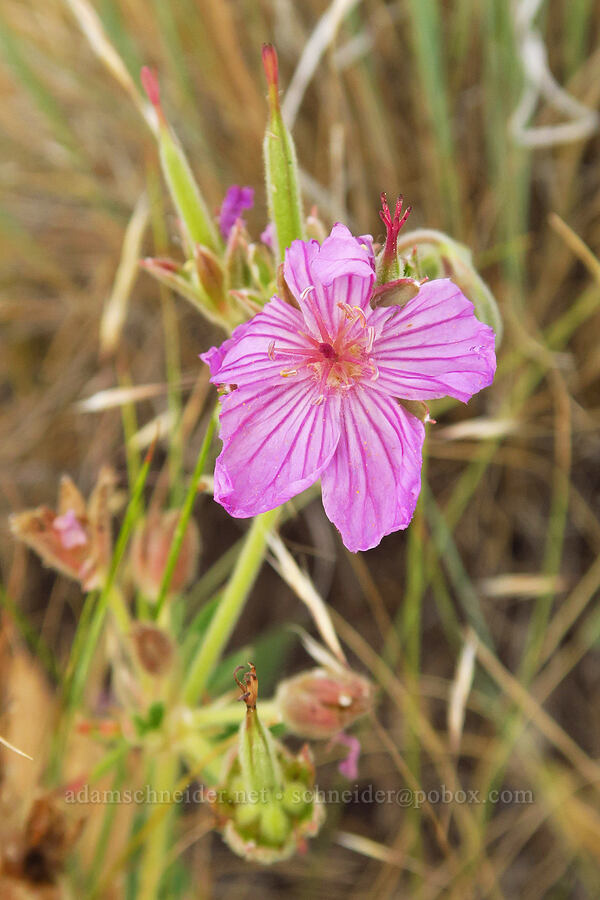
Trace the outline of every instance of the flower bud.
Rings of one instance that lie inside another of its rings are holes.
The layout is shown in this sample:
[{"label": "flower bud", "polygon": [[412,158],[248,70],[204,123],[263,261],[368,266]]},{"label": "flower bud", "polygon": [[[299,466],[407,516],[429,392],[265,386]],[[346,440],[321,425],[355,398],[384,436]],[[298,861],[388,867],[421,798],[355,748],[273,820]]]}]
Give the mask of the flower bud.
[{"label": "flower bud", "polygon": [[439,278],[450,278],[473,304],[477,318],[492,328],[496,336],[496,347],[501,342],[503,326],[502,319],[495,298],[474,267],[470,250],[439,231],[427,229],[405,233],[397,244],[398,255],[406,257],[407,270],[417,269],[413,272],[406,270],[405,275],[416,274],[419,278],[426,277],[431,280]]},{"label": "flower bud", "polygon": [[328,739],[338,734],[371,709],[374,701],[375,689],[371,682],[350,670],[346,672],[314,668],[280,683],[276,697],[276,703],[283,720],[289,730],[298,736],[313,739]]},{"label": "flower bud", "polygon": [[[131,544],[130,557],[132,575],[137,588],[149,599],[154,601],[158,598],[169,553],[179,518],[179,510],[171,510],[163,513],[150,513],[135,533]],[[194,576],[200,547],[200,540],[196,523],[190,518],[183,540],[169,589],[170,596],[179,593],[186,588]]]},{"label": "flower bud", "polygon": [[305,839],[317,833],[324,817],[324,809],[314,793],[314,767],[308,746],[295,757],[262,725],[256,707],[258,684],[254,666],[250,664],[250,670],[245,676],[243,683],[236,679],[247,707],[245,719],[239,729],[237,745],[226,759],[220,788],[215,793],[216,799],[213,805],[218,827],[229,847],[238,855],[265,864],[270,864],[287,858],[303,847]]},{"label": "flower bud", "polygon": [[224,275],[223,270],[218,258],[207,248],[201,245],[196,245],[194,249],[194,255],[199,281],[211,302],[222,312],[226,313],[226,302],[224,290]]},{"label": "flower bud", "polygon": [[174,204],[184,225],[187,238],[191,246],[198,243],[214,248],[220,246],[215,227],[203,197],[193,175],[185,154],[174,133],[168,124],[161,106],[159,84],[155,73],[147,67],[141,69],[141,80],[148,97],[156,111],[158,119],[158,143],[162,170]]},{"label": "flower bud", "polygon": [[275,227],[275,246],[279,259],[283,259],[286,250],[293,240],[303,238],[303,219],[296,156],[293,140],[283,120],[279,100],[278,61],[275,49],[271,44],[264,44],[262,54],[263,64],[268,86],[269,117],[263,145],[266,185],[270,217]]},{"label": "flower bud", "polygon": [[135,626],[132,632],[132,638],[138,658],[144,670],[155,676],[161,676],[170,668],[173,658],[174,649],[172,641],[165,632],[153,625],[139,623]]}]

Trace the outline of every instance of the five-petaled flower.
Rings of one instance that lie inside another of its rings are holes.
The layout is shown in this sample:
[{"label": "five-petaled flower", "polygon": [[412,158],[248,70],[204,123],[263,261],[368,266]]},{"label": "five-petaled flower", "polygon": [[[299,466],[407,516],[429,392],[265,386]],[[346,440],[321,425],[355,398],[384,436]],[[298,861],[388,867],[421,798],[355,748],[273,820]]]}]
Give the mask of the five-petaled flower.
[{"label": "five-petaled flower", "polygon": [[416,296],[402,307],[372,308],[370,304],[375,278],[375,261],[370,237],[355,238],[345,226],[337,223],[321,246],[317,241],[294,241],[286,253],[284,275],[299,306],[298,310],[276,296],[249,322],[239,326],[219,348],[213,348],[201,357],[210,365],[212,383],[236,387],[222,398],[219,432],[224,445],[215,467],[215,499],[234,517],[251,517],[282,504],[320,479],[325,513],[340,531],[346,547],[352,551],[371,549],[387,534],[407,527],[413,515],[420,489],[424,424],[399,401],[424,401],[449,395],[464,402],[492,382],[495,370],[494,332],[475,318],[472,304],[448,278],[424,283]]}]

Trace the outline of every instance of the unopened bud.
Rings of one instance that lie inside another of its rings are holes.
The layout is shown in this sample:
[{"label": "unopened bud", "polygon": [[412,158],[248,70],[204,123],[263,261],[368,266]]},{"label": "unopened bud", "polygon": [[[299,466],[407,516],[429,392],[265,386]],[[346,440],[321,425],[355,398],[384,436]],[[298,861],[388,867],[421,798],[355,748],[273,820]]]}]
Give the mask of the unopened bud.
[{"label": "unopened bud", "polygon": [[148,97],[156,111],[159,125],[158,134],[158,143],[162,170],[174,204],[185,227],[187,236],[191,244],[199,243],[215,248],[220,244],[214,224],[182,148],[173,131],[169,126],[161,105],[159,85],[156,73],[147,67],[142,67],[141,80]]},{"label": "unopened bud", "polygon": [[216,307],[222,310],[225,304],[224,289],[224,274],[220,263],[216,255],[207,248],[201,245],[197,245],[194,249],[194,255],[199,281],[209,298]]},{"label": "unopened bud", "polygon": [[[153,601],[158,598],[171,546],[179,518],[179,510],[172,510],[162,513],[151,513],[134,534],[130,553],[131,569],[135,584],[146,597]],[[182,543],[169,588],[170,596],[179,593],[186,588],[194,576],[200,547],[200,540],[196,523],[190,518]]]},{"label": "unopened bud", "polygon": [[138,624],[133,628],[132,638],[138,658],[144,670],[155,676],[161,676],[170,668],[173,658],[173,643],[167,634],[156,626],[145,624]]},{"label": "unopened bud", "polygon": [[319,668],[314,668],[282,682],[277,691],[276,702],[283,721],[291,732],[299,736],[312,739],[329,739],[341,732],[373,707],[375,692],[374,685],[365,678],[349,670],[345,673]]},{"label": "unopened bud", "polygon": [[267,195],[271,222],[274,224],[276,237],[275,248],[279,259],[283,259],[286,250],[295,239],[304,238],[302,208],[299,185],[297,160],[293,140],[283,120],[279,100],[278,63],[276,50],[271,44],[264,44],[262,54],[263,64],[268,87],[269,118],[263,144]]}]

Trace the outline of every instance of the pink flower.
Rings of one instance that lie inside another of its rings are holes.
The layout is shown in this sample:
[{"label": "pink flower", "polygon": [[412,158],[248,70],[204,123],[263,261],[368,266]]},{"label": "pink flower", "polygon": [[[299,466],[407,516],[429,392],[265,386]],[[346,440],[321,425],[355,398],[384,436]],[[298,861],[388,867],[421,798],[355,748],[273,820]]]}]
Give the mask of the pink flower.
[{"label": "pink flower", "polygon": [[348,748],[348,753],[345,759],[340,762],[338,766],[338,771],[349,780],[354,780],[358,778],[358,761],[360,756],[361,748],[359,739],[354,736],[348,735],[341,731],[331,743],[336,743],[344,745]]},{"label": "pink flower", "polygon": [[252,187],[232,185],[227,191],[219,213],[219,225],[223,238],[227,240],[233,227],[244,211],[252,208],[254,200],[254,191]]},{"label": "pink flower", "polygon": [[86,546],[88,542],[88,537],[74,510],[69,508],[64,514],[56,517],[53,522],[53,528],[59,535],[60,541],[64,549],[70,550],[76,547]]},{"label": "pink flower", "polygon": [[220,418],[223,447],[215,468],[215,498],[234,517],[249,517],[274,508],[321,479],[324,512],[337,527],[348,550],[357,551],[375,547],[385,535],[409,525],[419,495],[424,424],[397,400],[427,400],[448,395],[465,401],[492,382],[495,370],[494,332],[475,318],[472,305],[448,278],[427,282],[405,306],[372,309],[370,303],[375,277],[375,262],[370,237],[355,238],[343,224],[337,224],[321,246],[317,241],[294,241],[286,253],[284,276],[299,305],[299,310],[274,297],[256,317],[238,328],[218,352],[213,348],[201,357],[210,365],[212,383],[237,387],[223,398]]}]

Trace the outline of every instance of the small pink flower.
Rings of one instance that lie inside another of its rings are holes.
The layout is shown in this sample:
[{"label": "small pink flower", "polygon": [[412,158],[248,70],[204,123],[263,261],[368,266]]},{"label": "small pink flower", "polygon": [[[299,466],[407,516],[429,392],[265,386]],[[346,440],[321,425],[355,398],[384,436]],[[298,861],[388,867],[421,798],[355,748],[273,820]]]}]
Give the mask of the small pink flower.
[{"label": "small pink flower", "polygon": [[68,550],[78,547],[85,546],[88,542],[88,537],[74,510],[69,508],[64,514],[56,517],[53,522],[52,527],[58,532],[60,541],[63,547]]},{"label": "small pink flower", "polygon": [[353,736],[341,732],[337,735],[332,743],[342,744],[348,748],[348,753],[345,759],[340,762],[338,766],[338,772],[350,780],[356,780],[358,777],[358,761],[360,756],[361,748],[359,739]]},{"label": "small pink flower", "polygon": [[345,226],[337,223],[321,246],[317,241],[294,241],[286,253],[284,274],[299,310],[274,297],[255,318],[239,327],[218,351],[213,348],[201,357],[210,365],[212,383],[237,387],[223,398],[220,419],[223,448],[215,467],[215,498],[234,517],[251,517],[280,505],[321,479],[324,511],[340,531],[346,547],[352,551],[371,549],[388,533],[408,527],[419,495],[424,424],[397,400],[423,401],[448,395],[464,401],[492,382],[495,370],[494,332],[475,318],[472,304],[448,278],[426,282],[404,307],[370,307],[375,277],[375,263],[370,237],[355,238]]},{"label": "small pink flower", "polygon": [[270,222],[266,226],[260,236],[261,242],[270,249],[273,250],[274,248],[275,232],[274,224]]},{"label": "small pink flower", "polygon": [[254,188],[245,186],[232,185],[227,191],[219,213],[219,225],[223,238],[227,240],[233,227],[244,211],[252,208],[254,200]]}]

